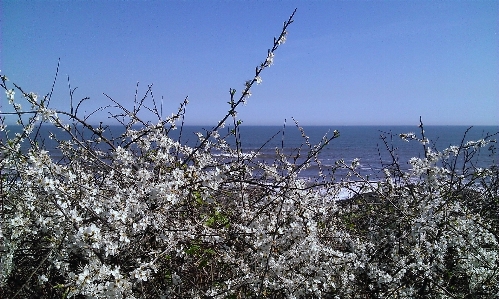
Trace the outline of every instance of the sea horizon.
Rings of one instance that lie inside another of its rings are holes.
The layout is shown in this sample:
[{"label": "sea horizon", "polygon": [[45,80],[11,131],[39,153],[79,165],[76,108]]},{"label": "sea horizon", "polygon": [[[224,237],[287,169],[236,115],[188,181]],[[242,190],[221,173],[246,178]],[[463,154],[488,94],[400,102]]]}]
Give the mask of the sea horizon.
[{"label": "sea horizon", "polygon": [[[334,138],[319,154],[319,158],[322,164],[322,171],[328,173],[334,166],[337,161],[342,160],[350,164],[355,158],[360,160],[359,170],[362,175],[374,177],[383,177],[382,169],[392,164],[395,157],[403,170],[409,170],[408,160],[413,157],[424,157],[423,145],[415,140],[407,142],[400,138],[398,134],[413,133],[421,139],[421,131],[417,125],[403,126],[301,126],[308,139],[304,138],[298,128],[292,123],[285,126],[267,126],[243,125],[239,126],[240,143],[243,152],[259,152],[254,161],[271,163],[276,159],[276,148],[289,157],[295,157],[299,152],[303,158],[309,149],[320,142],[325,136],[332,137],[336,129],[339,133],[338,138]],[[454,126],[441,125],[437,126],[429,125],[424,127],[425,136],[430,141],[428,145],[432,149],[441,151],[452,145],[458,146],[462,143],[478,140],[499,132],[499,126],[471,126],[458,125]],[[199,126],[188,125],[170,131],[169,137],[191,147],[199,145],[199,138],[195,133],[200,132],[206,135],[207,131],[212,130],[213,126]],[[58,138],[65,139],[63,132],[49,124],[41,125],[39,139],[45,147],[55,158],[60,157],[57,148],[57,143],[49,138],[50,132],[55,133]],[[499,159],[497,151],[483,148],[473,161],[477,167],[487,167],[498,164]],[[313,163],[309,168],[300,173],[301,177],[313,178],[317,176],[320,170],[319,166]],[[109,125],[104,133],[117,137],[124,131],[121,125]],[[219,134],[227,137],[229,144],[234,145],[234,138],[229,132],[235,127],[229,125],[218,130]],[[14,133],[20,130],[21,126],[16,125],[6,127]],[[82,135],[87,139],[92,139],[92,134],[88,132]],[[4,140],[6,132],[1,132],[0,139]],[[390,153],[390,149],[394,154],[393,158]],[[340,176],[346,173],[335,173]],[[496,134],[492,139],[498,139]]]}]

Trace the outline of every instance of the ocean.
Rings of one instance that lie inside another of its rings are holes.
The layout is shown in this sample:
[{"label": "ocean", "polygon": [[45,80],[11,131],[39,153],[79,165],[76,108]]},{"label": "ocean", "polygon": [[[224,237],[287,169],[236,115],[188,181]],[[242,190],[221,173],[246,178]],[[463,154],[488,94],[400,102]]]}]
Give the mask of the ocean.
[{"label": "ocean", "polygon": [[[309,143],[313,146],[319,143],[325,134],[332,137],[334,129],[339,131],[339,137],[331,141],[321,152],[319,156],[324,174],[337,180],[341,179],[346,173],[340,171],[333,174],[330,170],[340,158],[349,164],[355,159],[359,159],[359,173],[375,180],[383,177],[382,169],[393,162],[387,146],[392,150],[402,169],[406,170],[410,167],[407,162],[412,157],[424,157],[423,145],[416,141],[405,142],[400,138],[398,134],[413,132],[419,137],[421,132],[417,126],[303,126],[304,132],[309,138]],[[306,156],[308,148],[305,140],[296,126],[279,127],[275,126],[250,126],[240,125],[241,148],[245,152],[258,151],[257,160],[271,163],[275,158],[276,148],[281,150],[285,155],[296,156],[298,148],[302,148],[301,157]],[[492,134],[499,132],[499,126],[474,126],[465,134],[468,126],[425,126],[425,135],[430,141],[429,146],[437,150],[442,150],[452,145],[459,145],[463,142],[478,140]],[[50,132],[56,133],[57,137],[61,139],[67,138],[57,129],[49,125],[42,125],[38,139],[52,155],[56,159],[58,158],[57,143],[49,138]],[[499,154],[488,147],[483,149],[470,160],[477,167],[485,168],[499,163]],[[211,130],[210,126],[185,126],[182,130],[181,143],[193,146],[199,143],[199,138],[193,133]],[[319,171],[319,167],[313,163],[310,167],[300,173],[300,177],[311,178],[317,178]],[[105,133],[116,136],[123,132],[122,126],[110,126]],[[9,136],[20,131],[20,126],[8,126]],[[170,137],[179,140],[180,129],[170,131]],[[219,130],[220,135],[224,135],[234,128],[227,127]],[[5,132],[1,132],[0,139],[5,142]],[[232,136],[228,138],[229,143],[234,144]],[[492,139],[498,139],[496,134]],[[89,133],[86,137],[91,138]],[[382,136],[386,137],[384,142]]]}]

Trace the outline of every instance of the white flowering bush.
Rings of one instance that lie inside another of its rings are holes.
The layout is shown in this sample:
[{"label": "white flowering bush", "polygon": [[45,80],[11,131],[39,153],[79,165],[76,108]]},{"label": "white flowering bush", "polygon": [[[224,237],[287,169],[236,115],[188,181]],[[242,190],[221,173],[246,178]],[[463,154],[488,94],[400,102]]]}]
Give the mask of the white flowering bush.
[{"label": "white flowering bush", "polygon": [[[1,75],[1,85],[14,112],[0,112],[0,192],[2,200],[0,282],[1,298],[268,298],[383,298],[387,297],[420,298],[495,298],[499,293],[498,165],[483,169],[468,167],[470,157],[492,142],[489,137],[439,152],[429,148],[423,132],[420,140],[413,134],[402,134],[401,138],[423,142],[426,156],[410,159],[411,170],[403,172],[397,162],[385,168],[385,177],[375,184],[357,173],[358,159],[349,165],[339,160],[335,167],[350,171],[342,182],[327,179],[321,172],[317,181],[299,179],[299,172],[315,163],[322,169],[318,155],[325,146],[341,135],[337,130],[313,147],[300,127],[308,149],[299,162],[277,150],[273,164],[257,160],[258,152],[244,152],[241,147],[236,109],[250,97],[252,85],[261,83],[261,72],[273,64],[274,52],[286,40],[287,30],[293,19],[293,13],[274,42],[264,61],[256,67],[254,78],[245,82],[241,95],[230,89],[229,111],[210,132],[198,133],[199,143],[195,148],[169,136],[183,120],[187,99],[171,117],[163,118],[153,99],[149,104],[147,94],[130,109],[111,99],[121,111],[112,115],[123,125],[123,133],[112,136],[105,125],[91,126],[89,118],[78,115],[80,103],[69,112],[49,108],[50,94],[40,99],[36,94],[27,92]],[[57,159],[44,146],[39,134],[40,124],[53,126],[52,139],[56,141],[61,155]],[[16,117],[23,132],[12,134],[5,119],[10,115]],[[348,200],[338,201],[339,188],[353,188],[358,194]],[[156,117],[156,122],[142,120],[144,111]],[[234,128],[224,135],[221,129],[231,120]],[[464,155],[463,167],[456,166]],[[24,111],[21,104],[31,107]]]},{"label": "white flowering bush", "polygon": [[399,135],[406,141],[414,140],[422,144],[425,154],[424,158],[412,158],[409,162],[411,170],[402,172],[393,149],[388,149],[395,162],[386,166],[384,182],[374,188],[369,185],[370,190],[342,203],[342,207],[331,221],[348,229],[349,233],[361,240],[364,263],[356,272],[358,276],[358,292],[377,298],[396,297],[419,298],[495,298],[499,292],[497,272],[499,265],[498,247],[499,201],[498,184],[499,172],[496,164],[487,169],[476,168],[470,159],[479,153],[480,149],[487,146],[492,153],[496,154],[490,135],[479,141],[463,143],[459,146],[453,146],[440,152],[428,147],[421,121],[421,139],[413,133]]}]

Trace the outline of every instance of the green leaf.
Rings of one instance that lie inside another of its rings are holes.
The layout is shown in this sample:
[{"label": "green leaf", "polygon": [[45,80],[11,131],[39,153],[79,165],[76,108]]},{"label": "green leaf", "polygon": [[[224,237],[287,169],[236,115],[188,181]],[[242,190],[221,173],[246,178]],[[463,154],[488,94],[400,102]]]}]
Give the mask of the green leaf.
[{"label": "green leaf", "polygon": [[193,255],[197,254],[201,251],[201,247],[198,245],[195,244],[193,245],[186,250],[185,251],[186,254]]}]

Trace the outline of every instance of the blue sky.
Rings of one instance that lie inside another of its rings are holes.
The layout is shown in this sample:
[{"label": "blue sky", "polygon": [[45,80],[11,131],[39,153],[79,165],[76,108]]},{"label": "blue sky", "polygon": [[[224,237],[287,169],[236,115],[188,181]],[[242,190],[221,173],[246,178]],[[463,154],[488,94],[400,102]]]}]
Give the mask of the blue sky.
[{"label": "blue sky", "polygon": [[[139,80],[139,95],[145,92],[148,84],[153,84],[153,94],[158,101],[163,96],[165,116],[174,111],[187,95],[190,102],[187,108],[186,123],[194,125],[211,125],[223,117],[228,108],[229,88],[242,89],[245,80],[252,78],[256,65],[265,60],[267,50],[294,8],[297,12],[285,44],[277,50],[274,65],[262,73],[263,83],[255,87],[247,105],[237,110],[245,125],[279,125],[293,117],[304,125],[418,125],[420,115],[427,125],[499,125],[499,1],[6,1],[1,1],[1,51],[0,70],[13,82],[42,96],[50,91],[58,60],[60,57],[59,75],[51,105],[59,109],[69,109],[67,75],[76,89],[75,98],[90,97],[81,111],[89,113],[98,107],[111,104],[102,93],[107,94],[127,107],[132,107],[137,84]],[[2,111],[8,111],[5,95],[1,94]],[[107,120],[107,115],[95,115],[93,121]]]}]

